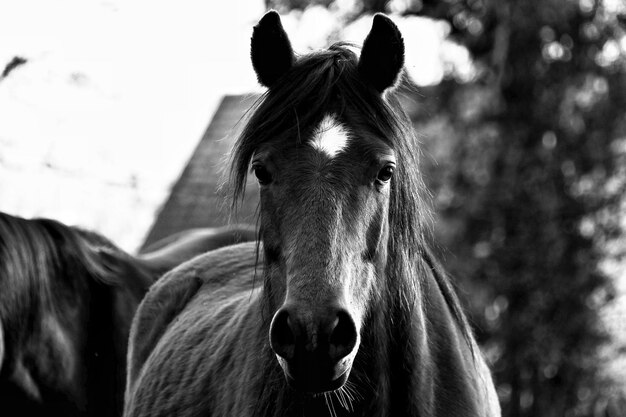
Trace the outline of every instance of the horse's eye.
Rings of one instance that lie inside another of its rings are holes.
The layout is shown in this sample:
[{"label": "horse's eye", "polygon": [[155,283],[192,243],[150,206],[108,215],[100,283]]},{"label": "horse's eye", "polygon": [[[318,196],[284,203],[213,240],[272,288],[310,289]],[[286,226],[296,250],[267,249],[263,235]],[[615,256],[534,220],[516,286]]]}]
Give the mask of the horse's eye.
[{"label": "horse's eye", "polygon": [[259,183],[259,184],[264,185],[268,184],[272,181],[272,177],[270,173],[264,166],[260,165],[254,165],[253,168],[254,173]]},{"label": "horse's eye", "polygon": [[394,170],[394,166],[392,165],[387,165],[381,169],[378,173],[377,177],[377,181],[381,183],[385,183],[389,181],[393,175]]}]

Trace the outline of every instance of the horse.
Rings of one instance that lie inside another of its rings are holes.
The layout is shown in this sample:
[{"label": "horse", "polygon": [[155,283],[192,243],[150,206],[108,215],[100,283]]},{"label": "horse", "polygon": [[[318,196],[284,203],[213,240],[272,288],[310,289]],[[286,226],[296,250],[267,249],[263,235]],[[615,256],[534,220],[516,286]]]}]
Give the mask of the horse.
[{"label": "horse", "polygon": [[277,12],[269,10],[254,28],[251,40],[251,60],[258,79],[268,90],[253,108],[232,152],[230,174],[234,210],[243,198],[248,172],[255,175],[259,185],[259,242],[234,245],[205,254],[170,271],[152,286],[133,319],[129,344],[125,416],[366,416],[500,416],[500,408],[489,368],[476,343],[451,282],[429,247],[429,217],[425,190],[418,166],[418,142],[407,117],[399,105],[396,87],[403,77],[404,45],[401,33],[389,18],[378,13],[360,51],[349,44],[337,43],[324,50],[296,56]]},{"label": "horse", "polygon": [[253,238],[250,232],[246,238],[236,230],[249,231],[244,227],[207,229],[199,235],[197,231],[182,232],[159,244],[160,250],[134,256],[126,253],[100,234],[74,227],[49,219],[24,219],[0,212],[0,400],[4,415],[55,416],[121,416],[125,382],[127,343],[131,321],[137,307],[151,284],[168,270],[208,249]]}]

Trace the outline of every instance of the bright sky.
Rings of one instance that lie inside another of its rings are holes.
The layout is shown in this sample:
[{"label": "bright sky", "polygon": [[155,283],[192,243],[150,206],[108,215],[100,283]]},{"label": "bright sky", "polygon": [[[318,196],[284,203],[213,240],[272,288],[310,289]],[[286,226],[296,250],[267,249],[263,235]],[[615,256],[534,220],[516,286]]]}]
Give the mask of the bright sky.
[{"label": "bright sky", "polygon": [[245,93],[259,89],[247,59],[250,28],[264,11],[262,0],[247,0],[216,2],[112,1],[58,0],[4,0],[0,6],[0,66],[4,67],[16,54],[30,60],[0,83],[0,210],[24,216],[48,216],[101,231],[127,249],[136,248],[153,221],[154,212],[167,196],[168,188],[177,177],[205,129],[222,95],[226,93]]},{"label": "bright sky", "polygon": [[[265,11],[263,0],[195,1],[99,0],[3,0],[0,4],[0,70],[16,55],[29,60],[0,82],[0,210],[25,217],[46,216],[99,231],[128,250],[136,250],[151,225],[157,212],[206,128],[222,95],[260,91],[249,61],[249,41],[252,28]],[[407,42],[407,68],[418,84],[433,84],[441,80],[445,63],[452,51],[459,73],[471,71],[469,56],[464,49],[443,41],[449,29],[445,24],[414,17],[407,19],[395,18]],[[342,1],[334,14],[320,7],[282,17],[297,53],[324,47],[339,31],[341,39],[361,43],[371,27],[371,16],[366,16],[345,29],[341,7],[350,7],[350,2]]]}]

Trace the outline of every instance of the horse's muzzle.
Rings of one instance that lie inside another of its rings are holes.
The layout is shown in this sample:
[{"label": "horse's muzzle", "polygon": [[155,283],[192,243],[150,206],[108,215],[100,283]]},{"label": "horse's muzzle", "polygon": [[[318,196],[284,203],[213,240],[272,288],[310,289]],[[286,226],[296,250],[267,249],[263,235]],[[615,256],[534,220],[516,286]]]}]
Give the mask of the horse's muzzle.
[{"label": "horse's muzzle", "polygon": [[288,383],[293,388],[300,391],[315,393],[330,391],[340,388],[347,381],[358,341],[358,334],[354,321],[345,309],[337,308],[326,308],[323,314],[299,314],[297,309],[286,305],[277,312],[272,321],[270,332],[270,344],[277,356]]},{"label": "horse's muzzle", "polygon": [[351,365],[351,360],[345,359],[340,363],[334,364],[322,364],[318,361],[313,360],[304,364],[296,364],[294,367],[282,358],[278,359],[283,369],[287,383],[292,388],[298,391],[316,394],[326,392],[333,391],[343,386],[349,377]]}]

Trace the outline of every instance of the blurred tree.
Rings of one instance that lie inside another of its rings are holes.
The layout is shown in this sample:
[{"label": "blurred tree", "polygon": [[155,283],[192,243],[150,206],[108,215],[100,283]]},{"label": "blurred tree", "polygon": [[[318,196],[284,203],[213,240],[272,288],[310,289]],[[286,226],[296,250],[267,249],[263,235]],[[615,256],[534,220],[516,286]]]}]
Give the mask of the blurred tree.
[{"label": "blurred tree", "polygon": [[274,9],[280,12],[292,10],[303,10],[311,6],[315,5],[319,5],[327,7],[334,1],[332,0],[269,0],[265,0],[266,8],[269,9]]},{"label": "blurred tree", "polygon": [[[335,3],[335,0],[265,0],[266,7],[280,11],[297,10],[303,10],[310,6],[319,5],[328,7]],[[353,8],[355,9],[354,12],[360,14],[367,13],[386,12],[389,0],[362,0],[360,1],[354,1]]]},{"label": "blurred tree", "polygon": [[597,406],[613,394],[599,374],[599,350],[606,338],[598,319],[598,309],[612,295],[611,279],[599,268],[609,244],[620,234],[620,202],[625,190],[623,149],[626,142],[626,65],[618,41],[624,43],[624,30],[620,22],[626,17],[626,5],[619,3],[612,8],[599,1],[585,0],[482,1],[474,0],[424,1],[420,1],[419,13],[450,21],[453,37],[472,51],[478,70],[474,82],[462,86],[451,80],[436,88],[439,108],[429,112],[437,117],[424,126],[434,149],[445,145],[444,159],[436,158],[441,165],[427,168],[436,191],[437,210],[443,220],[438,231],[451,253],[449,265],[454,276],[465,278],[473,302],[474,320],[495,363],[495,371],[506,416],[561,416],[596,415]]}]

